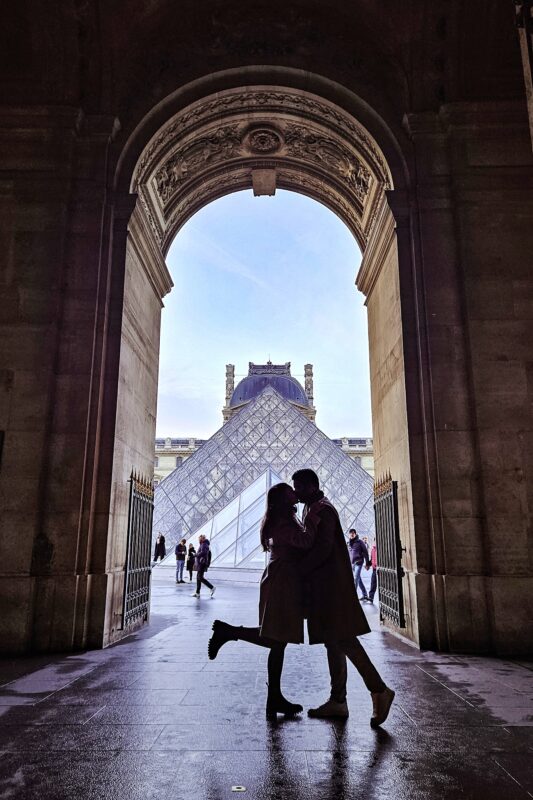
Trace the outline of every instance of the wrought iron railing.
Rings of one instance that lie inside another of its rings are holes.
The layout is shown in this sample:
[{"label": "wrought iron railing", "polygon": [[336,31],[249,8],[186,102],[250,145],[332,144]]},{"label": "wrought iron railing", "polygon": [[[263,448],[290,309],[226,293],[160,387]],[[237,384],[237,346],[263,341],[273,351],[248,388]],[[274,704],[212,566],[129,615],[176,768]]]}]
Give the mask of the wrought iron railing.
[{"label": "wrought iron railing", "polygon": [[377,573],[380,613],[381,619],[387,619],[396,626],[401,628],[405,627],[402,580],[404,573],[401,562],[403,552],[399,533],[397,487],[397,482],[392,480],[390,474],[384,478],[376,482],[374,488],[374,506],[376,529]]},{"label": "wrought iron railing", "polygon": [[140,620],[147,620],[149,614],[151,567],[152,527],[154,500],[153,486],[151,482],[132,472],[129,481],[130,485],[127,542],[127,551],[125,569],[123,613],[122,627],[125,628]]}]

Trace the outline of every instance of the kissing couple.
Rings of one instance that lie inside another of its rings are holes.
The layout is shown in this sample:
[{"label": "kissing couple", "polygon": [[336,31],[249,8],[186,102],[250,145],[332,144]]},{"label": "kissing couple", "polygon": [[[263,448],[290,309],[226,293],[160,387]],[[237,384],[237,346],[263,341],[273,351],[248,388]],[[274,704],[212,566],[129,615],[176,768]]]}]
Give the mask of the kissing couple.
[{"label": "kissing couple", "polygon": [[[213,622],[213,633],[208,645],[209,659],[215,659],[221,647],[230,641],[244,641],[269,649],[268,664],[268,690],[266,712],[267,718],[274,718],[279,713],[290,717],[303,711],[303,706],[288,701],[281,692],[281,679],[285,649],[288,643],[304,643],[304,619],[307,618],[309,644],[325,644],[331,681],[330,698],[320,706],[308,710],[308,716],[318,718],[347,718],[349,714],[346,698],[347,672],[347,659],[355,666],[371,695],[373,711],[370,721],[372,728],[381,725],[387,718],[395,693],[385,685],[357,637],[371,631],[358,599],[348,552],[338,512],[320,490],[318,477],[312,469],[300,469],[292,477],[294,488],[283,482],[271,487],[267,496],[267,509],[261,525],[261,545],[271,555],[260,584],[259,627],[234,626],[220,620]],[[296,516],[296,502],[305,504],[302,524]]]}]

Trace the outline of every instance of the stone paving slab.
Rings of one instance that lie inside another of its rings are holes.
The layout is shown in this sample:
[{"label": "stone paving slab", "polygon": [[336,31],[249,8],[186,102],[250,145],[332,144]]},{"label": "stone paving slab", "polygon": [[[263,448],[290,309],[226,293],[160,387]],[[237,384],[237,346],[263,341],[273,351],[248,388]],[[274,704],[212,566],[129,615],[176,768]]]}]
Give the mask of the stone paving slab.
[{"label": "stone paving slab", "polygon": [[[355,670],[350,670],[348,690],[351,717],[344,722],[315,720],[305,717],[271,723],[264,716],[267,651],[241,642],[230,642],[213,663],[206,656],[212,620],[219,617],[236,624],[254,625],[257,614],[258,586],[220,584],[214,598],[191,599],[189,586],[169,585],[163,571],[154,580],[151,625],[107,650],[63,656],[11,659],[0,662],[0,799],[107,800],[224,800],[236,797],[230,787],[244,784],[248,800],[417,799],[508,800],[533,797],[533,664],[524,662],[421,652],[380,628],[377,607],[364,606],[373,631],[361,640],[387,682],[398,691],[387,725],[377,731],[370,729],[371,702]],[[328,694],[328,674],[324,647],[288,646],[283,679],[286,696],[308,707],[322,702]]]}]

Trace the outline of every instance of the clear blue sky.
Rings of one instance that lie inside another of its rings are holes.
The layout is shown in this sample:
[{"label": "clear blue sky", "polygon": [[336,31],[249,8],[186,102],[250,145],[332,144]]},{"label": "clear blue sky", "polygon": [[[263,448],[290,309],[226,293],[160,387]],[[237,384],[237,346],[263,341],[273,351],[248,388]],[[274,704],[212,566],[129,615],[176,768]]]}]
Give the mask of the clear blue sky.
[{"label": "clear blue sky", "polygon": [[249,361],[264,363],[270,358],[275,363],[292,362],[292,374],[303,382],[303,365],[308,362],[314,365],[317,424],[329,437],[371,435],[367,324],[365,302],[354,283],[361,257],[357,243],[344,224],[329,210],[307,197],[281,190],[273,197],[253,197],[251,190],[226,196],[199,211],[181,230],[172,245],[166,260],[175,285],[163,309],[157,423],[157,436],[196,436],[207,439],[221,426],[225,392],[225,364],[235,363],[237,375],[246,375]]}]

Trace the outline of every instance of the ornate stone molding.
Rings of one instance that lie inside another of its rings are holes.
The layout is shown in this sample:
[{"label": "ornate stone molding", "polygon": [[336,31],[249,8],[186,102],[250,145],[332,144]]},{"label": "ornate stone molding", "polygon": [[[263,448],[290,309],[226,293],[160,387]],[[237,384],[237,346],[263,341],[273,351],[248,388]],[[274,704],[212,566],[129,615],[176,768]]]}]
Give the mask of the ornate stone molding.
[{"label": "ornate stone molding", "polygon": [[198,102],[179,113],[151,140],[140,159],[133,182],[151,230],[164,252],[185,221],[200,207],[225,194],[252,186],[252,170],[271,170],[277,186],[306,194],[324,203],[343,219],[364,248],[380,199],[390,184],[389,175],[383,156],[367,132],[340,108],[304,92],[258,87],[249,88],[223,92]]},{"label": "ornate stone molding", "polygon": [[356,280],[356,286],[368,299],[376,283],[380,273],[389,255],[396,236],[396,227],[393,215],[384,196],[378,207],[377,212]]},{"label": "ornate stone molding", "polygon": [[129,227],[129,245],[135,254],[158,298],[161,299],[172,290],[173,283],[160,249],[154,245],[153,238],[150,234],[150,229],[142,207],[138,203],[130,218]]},{"label": "ornate stone molding", "polygon": [[142,155],[134,175],[133,189],[142,181],[154,158],[165,151],[177,139],[212,119],[231,118],[234,114],[242,115],[247,111],[261,111],[265,118],[271,120],[276,116],[288,114],[328,125],[353,142],[357,142],[367,155],[373,169],[387,188],[391,188],[390,174],[384,158],[376,144],[364,128],[343,110],[331,103],[306,92],[268,87],[249,87],[244,89],[221,92],[197,102],[178,114],[152,138]]}]

